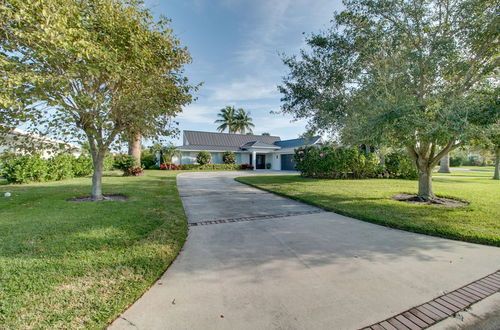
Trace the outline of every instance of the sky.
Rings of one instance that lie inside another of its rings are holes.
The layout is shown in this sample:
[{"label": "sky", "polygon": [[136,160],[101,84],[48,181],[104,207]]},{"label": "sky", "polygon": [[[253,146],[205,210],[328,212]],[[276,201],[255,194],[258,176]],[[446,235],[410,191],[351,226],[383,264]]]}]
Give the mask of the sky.
[{"label": "sky", "polygon": [[[307,34],[328,27],[335,10],[341,9],[341,1],[320,0],[146,0],[146,6],[150,8],[154,16],[164,15],[172,20],[172,28],[183,45],[187,46],[194,62],[186,67],[186,74],[193,83],[204,83],[195,96],[197,100],[183,109],[183,113],[177,118],[180,130],[192,130],[215,131],[217,126],[214,122],[220,109],[229,104],[250,111],[255,125],[254,134],[266,132],[279,136],[283,139],[296,138],[305,131],[306,121],[292,122],[293,117],[270,113],[280,109],[280,94],[277,89],[287,71],[278,54],[284,53],[288,55],[295,54],[305,46],[304,39]],[[182,145],[180,136],[171,142]]]}]

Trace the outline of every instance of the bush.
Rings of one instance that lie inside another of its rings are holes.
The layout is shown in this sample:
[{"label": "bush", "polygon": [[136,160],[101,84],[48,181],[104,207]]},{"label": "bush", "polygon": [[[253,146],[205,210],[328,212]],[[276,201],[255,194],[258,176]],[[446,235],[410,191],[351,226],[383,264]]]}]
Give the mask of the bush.
[{"label": "bush", "polygon": [[47,161],[37,154],[29,156],[23,156],[10,154],[3,160],[2,164],[1,175],[10,183],[26,183],[44,181],[47,179],[48,167]]},{"label": "bush", "polygon": [[236,156],[234,152],[230,151],[227,151],[223,153],[223,160],[224,164],[235,164],[236,162]]},{"label": "bush", "polygon": [[60,154],[52,158],[47,161],[48,168],[47,171],[47,180],[55,181],[60,180],[72,178],[76,175],[74,175],[73,165],[75,158],[73,155],[65,154]]},{"label": "bush", "polygon": [[87,176],[93,173],[93,166],[92,159],[90,156],[80,155],[77,159],[75,156],[72,160],[72,165],[74,176],[79,177]]},{"label": "bush", "polygon": [[164,170],[181,170],[181,165],[179,165],[172,163],[162,163],[159,168],[159,169]]},{"label": "bush", "polygon": [[148,169],[152,168],[154,165],[155,167],[157,162],[156,158],[156,155],[154,155],[150,153],[151,154],[142,154],[141,157],[141,163],[143,167]]},{"label": "bush", "polygon": [[183,164],[185,165],[181,165],[181,169],[184,170],[237,170],[241,169],[241,165],[235,164],[207,164],[203,165],[195,164]]},{"label": "bush", "polygon": [[209,152],[205,151],[200,151],[197,156],[196,159],[198,164],[201,165],[205,165],[210,163],[211,159],[211,155]]},{"label": "bush", "polygon": [[412,159],[410,157],[406,152],[392,152],[386,156],[385,166],[385,170],[389,178],[393,178],[412,179],[416,179],[418,176],[417,170]]},{"label": "bush", "polygon": [[270,163],[266,163],[266,169],[271,169],[272,168],[272,164]]},{"label": "bush", "polygon": [[378,164],[378,158],[373,154],[368,154],[357,148],[334,148],[331,146],[324,146],[320,148],[316,147],[307,147],[296,149],[295,155],[296,169],[300,172],[302,176],[310,177],[333,178],[339,179],[352,178],[366,178],[377,177],[382,173],[381,168]]},{"label": "bush", "polygon": [[296,169],[300,172],[302,176],[309,177],[329,178],[338,179],[354,178],[358,179],[367,178],[375,178],[383,176],[397,178],[416,178],[417,173],[412,161],[406,154],[400,153],[393,153],[386,156],[386,164],[385,168],[379,164],[379,159],[374,153],[367,153],[357,148],[335,148],[331,146],[324,146],[322,147],[305,147],[297,149],[295,153]]},{"label": "bush", "polygon": [[136,176],[140,175],[144,172],[143,171],[142,167],[139,167],[135,166],[135,159],[133,156],[129,155],[119,155],[114,158],[114,168],[121,170],[124,172],[123,176]]},{"label": "bush", "polygon": [[460,156],[456,156],[458,157],[450,157],[450,166],[453,167],[460,167],[464,162],[464,158]]},{"label": "bush", "polygon": [[113,154],[107,153],[104,159],[103,166],[103,170],[106,171],[113,170],[114,168],[115,161],[115,157]]},{"label": "bush", "polygon": [[252,170],[255,168],[250,164],[241,164],[239,167],[240,170]]}]

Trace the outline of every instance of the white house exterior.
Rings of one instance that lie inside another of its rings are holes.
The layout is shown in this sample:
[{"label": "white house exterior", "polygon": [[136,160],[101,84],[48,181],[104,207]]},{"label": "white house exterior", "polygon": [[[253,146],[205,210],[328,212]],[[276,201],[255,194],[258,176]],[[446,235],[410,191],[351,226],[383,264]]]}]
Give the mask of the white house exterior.
[{"label": "white house exterior", "polygon": [[6,151],[24,154],[26,153],[26,147],[31,146],[44,158],[48,158],[62,151],[70,153],[78,157],[81,153],[81,149],[79,146],[50,138],[36,135],[27,132],[16,128],[8,133],[1,136],[0,143],[0,153],[7,152]]},{"label": "white house exterior", "polygon": [[237,159],[236,164],[250,164],[254,166],[254,169],[265,169],[267,164],[273,170],[294,170],[295,166],[294,157],[294,149],[303,146],[312,145],[320,143],[320,137],[314,137],[308,140],[303,138],[287,140],[282,140],[277,136],[250,135],[194,131],[183,131],[183,145],[177,148],[183,155],[172,160],[177,164],[195,164],[197,154],[201,151],[205,151],[210,152],[213,164],[223,164],[222,156],[225,151],[231,151],[235,153]]}]

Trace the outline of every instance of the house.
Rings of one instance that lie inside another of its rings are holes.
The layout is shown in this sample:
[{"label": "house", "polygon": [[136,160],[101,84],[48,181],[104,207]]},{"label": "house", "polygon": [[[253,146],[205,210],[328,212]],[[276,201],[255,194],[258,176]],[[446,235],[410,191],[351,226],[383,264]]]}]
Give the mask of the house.
[{"label": "house", "polygon": [[62,151],[72,154],[77,157],[81,154],[81,147],[62,141],[46,137],[33,134],[17,128],[16,128],[0,136],[0,153],[7,152],[11,152],[24,154],[28,153],[32,150],[34,150],[44,158],[48,158]]},{"label": "house", "polygon": [[288,140],[282,140],[277,136],[253,135],[222,133],[195,131],[183,131],[183,145],[178,148],[182,155],[173,159],[176,164],[192,164],[196,163],[196,156],[201,151],[206,151],[211,153],[213,164],[223,164],[222,156],[225,151],[231,151],[236,154],[237,164],[253,164],[255,169],[265,169],[266,165],[274,170],[295,170],[294,153],[294,149],[299,147],[321,143],[319,135],[310,139],[301,138]]}]

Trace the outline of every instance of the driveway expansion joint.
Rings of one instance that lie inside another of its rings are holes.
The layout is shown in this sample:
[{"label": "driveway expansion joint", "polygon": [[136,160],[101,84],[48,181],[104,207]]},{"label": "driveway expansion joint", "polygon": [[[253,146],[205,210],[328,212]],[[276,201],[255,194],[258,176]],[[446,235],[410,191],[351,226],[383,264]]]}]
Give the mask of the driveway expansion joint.
[{"label": "driveway expansion joint", "polygon": [[397,329],[425,329],[435,324],[468,308],[479,301],[500,291],[500,270],[493,273],[453,291],[449,292],[423,304],[412,308],[382,321],[363,328],[360,330],[370,330],[387,329],[383,325],[391,324]]},{"label": "driveway expansion joint", "polygon": [[324,213],[327,211],[319,210],[314,210],[312,211],[298,212],[278,214],[270,215],[266,215],[249,217],[233,218],[227,219],[209,220],[189,223],[188,225],[189,227],[196,226],[219,224],[227,223],[242,222],[270,219],[281,218],[293,216],[307,215],[311,214]]}]

